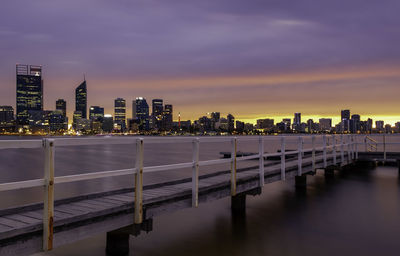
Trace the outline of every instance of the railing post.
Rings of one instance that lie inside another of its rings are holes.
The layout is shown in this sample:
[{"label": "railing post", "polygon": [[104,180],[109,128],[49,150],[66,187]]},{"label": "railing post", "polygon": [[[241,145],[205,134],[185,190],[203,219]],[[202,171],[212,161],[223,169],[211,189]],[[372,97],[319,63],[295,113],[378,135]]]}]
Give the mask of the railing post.
[{"label": "railing post", "polygon": [[345,135],[341,134],[341,138],[340,140],[341,146],[340,144],[341,154],[341,167],[344,163],[344,136]]},{"label": "railing post", "polygon": [[333,145],[333,150],[332,148],[333,156],[333,165],[336,165],[337,164],[336,153],[337,153],[336,150],[336,139],[335,135],[332,135]]},{"label": "railing post", "polygon": [[140,138],[136,140],[136,161],[135,165],[136,169],[135,178],[135,198],[134,219],[134,223],[137,224],[141,224],[143,220],[143,201],[142,203],[143,195],[143,169],[144,147],[144,143],[143,138]]},{"label": "railing post", "polygon": [[231,195],[234,196],[236,195],[236,175],[237,161],[236,157],[237,153],[237,139],[235,136],[231,141],[232,150],[231,153]]},{"label": "railing post", "polygon": [[315,144],[315,140],[316,138],[314,134],[312,137],[312,169],[314,173],[316,169],[316,159]]},{"label": "railing post", "polygon": [[192,207],[198,207],[198,192],[199,172],[199,138],[197,138],[193,140],[193,152],[192,158],[193,162],[192,173]]},{"label": "railing post", "polygon": [[52,250],[53,246],[53,235],[54,213],[54,173],[55,163],[54,165],[55,150],[54,139],[43,139],[43,145],[45,152],[44,175],[45,186],[44,195],[43,221],[43,250],[46,251]]},{"label": "railing post", "polygon": [[384,157],[384,161],[385,163],[387,159],[386,144],[386,136],[384,133],[383,138],[383,145]]},{"label": "railing post", "polygon": [[298,176],[301,176],[302,174],[302,162],[303,154],[302,150],[303,146],[303,140],[302,136],[299,136],[298,141]]},{"label": "railing post", "polygon": [[351,137],[351,157],[353,161],[355,158],[355,147],[354,138],[354,134],[352,134]]},{"label": "railing post", "polygon": [[285,155],[285,137],[282,136],[281,139],[281,179],[284,180],[285,180],[285,172],[286,168]]},{"label": "railing post", "polygon": [[323,165],[325,169],[327,166],[327,151],[326,153],[327,141],[325,133],[323,136]]},{"label": "railing post", "polygon": [[263,187],[264,183],[264,143],[263,136],[260,136],[259,139],[259,169],[260,187]]}]

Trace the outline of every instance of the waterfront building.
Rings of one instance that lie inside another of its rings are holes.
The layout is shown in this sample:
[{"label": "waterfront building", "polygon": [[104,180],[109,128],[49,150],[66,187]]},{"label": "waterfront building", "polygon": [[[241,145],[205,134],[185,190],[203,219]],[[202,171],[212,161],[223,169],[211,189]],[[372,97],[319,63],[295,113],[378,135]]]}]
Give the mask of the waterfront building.
[{"label": "waterfront building", "polygon": [[244,129],[245,123],[237,120],[236,123],[236,131],[239,133],[243,133],[244,131]]},{"label": "waterfront building", "polygon": [[68,128],[66,120],[66,118],[61,110],[54,110],[56,111],[52,111],[49,116],[49,128],[50,132],[56,132],[61,133],[67,130]]},{"label": "waterfront building", "polygon": [[86,119],[87,117],[87,87],[86,80],[85,80],[76,88],[75,93],[75,111],[80,111],[81,113],[81,118]]},{"label": "waterfront building", "polygon": [[383,132],[384,130],[384,121],[377,121],[375,122],[376,126],[376,130],[379,132]]},{"label": "waterfront building", "polygon": [[341,131],[344,132],[349,132],[350,130],[350,110],[341,110]]},{"label": "waterfront building", "polygon": [[103,132],[110,133],[112,132],[114,127],[114,123],[112,115],[108,114],[105,114],[103,120],[102,124],[102,128]]},{"label": "waterfront building", "polygon": [[270,131],[271,130],[274,128],[274,119],[258,119],[257,122],[257,129],[262,129]]},{"label": "waterfront building", "polygon": [[29,121],[29,115],[28,111],[39,111],[43,110],[43,89],[42,70],[42,66],[32,65],[24,65],[16,64],[16,113],[17,121],[18,125],[28,125]]},{"label": "waterfront building", "polygon": [[152,128],[158,130],[162,128],[163,112],[164,108],[162,99],[153,99],[152,102],[152,115],[151,113]]},{"label": "waterfront building", "polygon": [[166,104],[164,108],[163,115],[163,130],[168,131],[170,131],[172,129],[173,123],[173,106],[170,104]]},{"label": "waterfront building", "polygon": [[332,119],[328,118],[323,118],[319,119],[319,130],[323,132],[331,132],[332,128]]},{"label": "waterfront building", "polygon": [[28,122],[29,128],[32,133],[36,133],[47,134],[50,132],[50,116],[53,111],[45,110],[29,110],[28,113]]},{"label": "waterfront building", "polygon": [[63,116],[66,117],[66,101],[63,99],[58,99],[56,102],[56,110],[57,110],[61,111]]},{"label": "waterfront building", "polygon": [[294,113],[293,126],[293,130],[297,131],[301,131],[302,130],[301,125],[301,113]]},{"label": "waterfront building", "polygon": [[141,97],[137,97],[135,101],[134,100],[133,110],[134,108],[133,115],[133,119],[137,119],[138,121],[139,130],[149,130],[149,107],[145,98]]},{"label": "waterfront building", "polygon": [[227,116],[228,124],[228,132],[231,133],[233,132],[235,127],[234,126],[235,119],[233,115],[232,114],[228,114]]},{"label": "waterfront building", "polygon": [[14,112],[14,110],[12,106],[0,106],[0,132],[10,132],[15,131]]},{"label": "waterfront building", "polygon": [[211,115],[211,129],[214,130],[217,128],[215,127],[217,122],[219,122],[220,118],[220,112],[212,112]]},{"label": "waterfront building", "polygon": [[97,106],[92,106],[90,107],[89,116],[90,120],[96,120],[102,122],[102,121],[104,117],[104,108]]},{"label": "waterfront building", "polygon": [[360,115],[356,114],[354,114],[351,116],[350,123],[350,132],[352,133],[356,133],[360,131],[361,129],[360,123],[361,119],[360,120]]}]

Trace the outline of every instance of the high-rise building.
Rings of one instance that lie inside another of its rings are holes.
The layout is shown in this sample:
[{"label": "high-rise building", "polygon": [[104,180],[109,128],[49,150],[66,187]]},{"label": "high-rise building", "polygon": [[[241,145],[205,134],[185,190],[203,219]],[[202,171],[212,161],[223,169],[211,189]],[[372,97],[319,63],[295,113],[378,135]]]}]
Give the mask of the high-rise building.
[{"label": "high-rise building", "polygon": [[56,102],[56,110],[62,111],[61,112],[64,117],[66,117],[66,101],[63,99],[58,99]]},{"label": "high-rise building", "polygon": [[341,131],[344,132],[349,132],[350,130],[350,110],[341,110]]},{"label": "high-rise building", "polygon": [[145,98],[141,97],[137,97],[135,103],[135,104],[133,107],[134,110],[133,119],[137,119],[139,124],[139,130],[149,130],[149,107]]},{"label": "high-rise building", "polygon": [[296,113],[294,114],[293,125],[293,129],[297,131],[301,131],[302,130],[301,127],[301,113]]},{"label": "high-rise building", "polygon": [[85,80],[76,88],[75,93],[75,101],[76,105],[75,110],[77,111],[81,111],[82,115],[81,118],[86,119],[87,119],[87,87],[86,80]]},{"label": "high-rise building", "polygon": [[35,110],[43,110],[43,89],[42,70],[42,66],[32,65],[24,65],[16,64],[16,104],[17,108],[16,111],[17,121],[19,125],[28,125],[29,121],[29,116],[28,111]]},{"label": "high-rise building", "polygon": [[163,129],[167,131],[171,130],[173,126],[173,106],[170,104],[166,104],[164,108],[163,115]]},{"label": "high-rise building", "polygon": [[356,133],[360,131],[361,129],[361,122],[360,115],[356,114],[353,114],[351,117],[350,122],[350,126],[349,128],[351,133]]},{"label": "high-rise building", "polygon": [[90,107],[89,116],[90,120],[94,120],[102,122],[102,121],[104,117],[104,108],[97,106],[92,106]]},{"label": "high-rise building", "polygon": [[211,115],[211,126],[212,130],[215,130],[216,126],[216,122],[217,124],[220,120],[220,112],[212,112]]},{"label": "high-rise building", "polygon": [[228,132],[232,133],[233,132],[235,127],[234,126],[235,119],[233,115],[232,114],[228,114],[227,116],[228,124]]},{"label": "high-rise building", "polygon": [[126,128],[126,102],[125,100],[121,98],[117,98],[114,102],[114,122],[116,126],[116,128],[120,131],[124,131]]},{"label": "high-rise building", "polygon": [[163,100],[161,99],[153,99],[152,102],[152,128],[156,129],[160,129],[162,125],[163,109]]}]

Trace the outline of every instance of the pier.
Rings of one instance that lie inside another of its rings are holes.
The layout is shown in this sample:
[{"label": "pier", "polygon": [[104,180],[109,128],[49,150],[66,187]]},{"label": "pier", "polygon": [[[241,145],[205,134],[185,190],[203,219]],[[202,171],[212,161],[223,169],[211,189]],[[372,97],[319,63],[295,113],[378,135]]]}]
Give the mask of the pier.
[{"label": "pier", "polygon": [[[36,187],[43,187],[43,202],[4,209],[0,209],[0,255],[27,255],[42,251],[48,251],[59,246],[81,240],[100,233],[107,233],[107,242],[105,249],[109,255],[126,255],[129,251],[129,237],[153,230],[153,219],[163,214],[191,207],[195,208],[201,204],[227,197],[231,197],[231,206],[233,214],[245,211],[247,195],[255,196],[263,192],[263,186],[275,182],[293,179],[297,190],[305,190],[307,185],[307,175],[313,175],[319,170],[323,171],[327,179],[333,178],[335,171],[350,167],[362,161],[399,164],[400,154],[395,152],[386,150],[389,145],[400,145],[399,143],[378,142],[369,137],[360,135],[318,135],[316,136],[250,136],[228,137],[169,137],[161,138],[149,137],[71,138],[47,138],[40,140],[8,140],[0,141],[0,149],[5,150],[12,148],[41,148],[45,151],[43,177],[39,179],[0,184],[0,192],[18,190]],[[106,171],[65,176],[55,176],[55,147],[61,147],[102,144],[134,144],[136,148],[135,166],[128,169]],[[135,181],[135,186],[131,187],[55,200],[54,189],[59,184],[111,177],[124,176]],[[192,143],[192,161],[158,166],[144,166],[144,145],[160,143]],[[190,169],[191,177],[147,185],[143,185],[143,177],[149,172],[166,172],[179,169]],[[200,160],[199,155],[202,143],[219,143],[230,143],[231,152],[222,152],[223,157],[210,160]],[[253,144],[258,148],[257,152],[239,152],[237,144],[242,140]],[[202,175],[199,169],[224,164],[230,168]],[[279,140],[280,149],[274,152],[268,147],[271,139]],[[296,149],[288,149],[288,140],[296,144]],[[237,167],[242,162],[252,163],[245,167]]]}]

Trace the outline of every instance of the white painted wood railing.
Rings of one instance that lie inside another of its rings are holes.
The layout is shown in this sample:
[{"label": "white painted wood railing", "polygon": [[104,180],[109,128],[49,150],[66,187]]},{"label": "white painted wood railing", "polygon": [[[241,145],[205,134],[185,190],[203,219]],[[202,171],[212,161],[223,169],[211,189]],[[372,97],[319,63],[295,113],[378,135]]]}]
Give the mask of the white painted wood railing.
[{"label": "white painted wood railing", "polygon": [[[231,178],[231,195],[236,196],[237,162],[258,159],[259,179],[260,188],[264,185],[264,174],[265,158],[270,157],[280,157],[281,179],[285,181],[287,155],[297,155],[298,167],[297,175],[303,175],[303,159],[306,153],[311,153],[312,165],[312,171],[316,170],[316,152],[322,152],[323,166],[327,168],[327,159],[333,157],[333,164],[337,163],[336,156],[339,152],[342,165],[344,161],[345,151],[349,160],[358,158],[358,144],[362,144],[356,139],[361,136],[341,134],[339,141],[336,135],[288,136],[254,136],[220,137],[147,137],[142,138],[134,137],[84,138],[45,138],[41,140],[0,140],[0,149],[33,148],[42,148],[45,152],[44,174],[42,179],[13,182],[0,184],[0,192],[5,191],[38,187],[44,187],[43,236],[43,251],[51,250],[53,245],[54,199],[54,185],[58,184],[126,175],[134,175],[135,181],[135,204],[134,223],[139,224],[143,221],[143,177],[144,173],[156,172],[188,168],[192,168],[192,206],[197,207],[199,203],[198,193],[199,189],[199,167],[223,164],[230,164]],[[55,147],[90,145],[100,145],[102,144],[136,144],[136,153],[135,166],[132,168],[54,177],[55,161]],[[144,144],[154,144],[157,143],[192,143],[192,162],[153,166],[144,166]],[[227,159],[216,159],[203,161],[199,159],[201,144],[212,142],[227,142],[231,144],[231,157]],[[238,150],[238,141],[249,141],[258,144],[258,153],[247,156],[237,156]],[[264,148],[268,147],[267,141],[275,140],[280,137],[280,152],[272,153],[266,153]],[[287,151],[289,141],[297,139],[297,150]],[[322,146],[317,146],[316,139],[322,137]],[[386,140],[384,140],[384,156],[386,160]],[[328,150],[332,156],[328,157]]]}]

